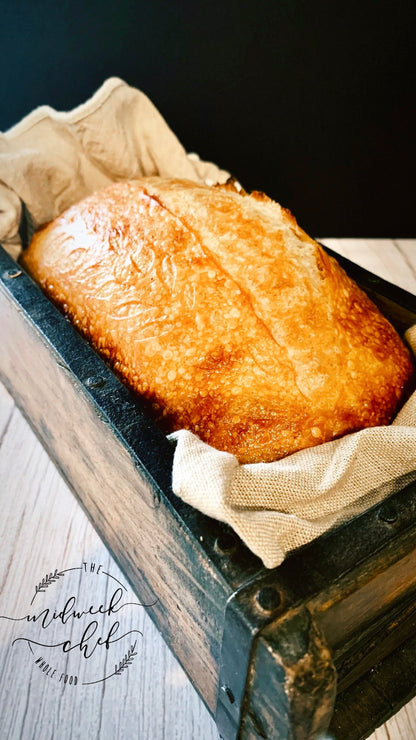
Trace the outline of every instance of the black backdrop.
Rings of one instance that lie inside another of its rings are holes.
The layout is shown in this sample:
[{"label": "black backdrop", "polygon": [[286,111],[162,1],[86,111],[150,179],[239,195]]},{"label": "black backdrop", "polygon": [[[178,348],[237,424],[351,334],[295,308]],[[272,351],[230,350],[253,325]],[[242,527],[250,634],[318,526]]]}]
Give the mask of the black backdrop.
[{"label": "black backdrop", "polygon": [[352,0],[348,2],[301,0],[262,0],[241,1],[193,0],[126,0],[77,3],[66,0],[43,0],[0,2],[0,51],[2,59],[0,78],[0,130],[5,130],[37,105],[46,103],[64,111],[86,100],[108,76],[118,76],[147,93],[187,149],[230,170],[247,189],[262,189],[293,211],[301,225],[314,236],[415,237],[415,150],[415,57],[416,5],[415,1]]}]

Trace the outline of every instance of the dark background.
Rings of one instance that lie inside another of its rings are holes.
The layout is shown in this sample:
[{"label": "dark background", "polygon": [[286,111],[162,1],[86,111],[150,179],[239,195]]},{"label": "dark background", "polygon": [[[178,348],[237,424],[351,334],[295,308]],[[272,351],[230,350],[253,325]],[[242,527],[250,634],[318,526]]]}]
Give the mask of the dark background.
[{"label": "dark background", "polygon": [[314,236],[415,237],[415,130],[415,60],[416,3],[400,0],[390,3],[375,0],[318,2],[303,0],[258,0],[234,2],[163,0],[76,3],[45,0],[0,2],[0,48],[2,60],[0,79],[0,130],[5,130],[38,105],[47,104],[64,111],[86,100],[110,76],[118,76],[147,93],[188,151],[195,151],[232,172],[247,189],[262,189],[293,211],[301,225]]}]

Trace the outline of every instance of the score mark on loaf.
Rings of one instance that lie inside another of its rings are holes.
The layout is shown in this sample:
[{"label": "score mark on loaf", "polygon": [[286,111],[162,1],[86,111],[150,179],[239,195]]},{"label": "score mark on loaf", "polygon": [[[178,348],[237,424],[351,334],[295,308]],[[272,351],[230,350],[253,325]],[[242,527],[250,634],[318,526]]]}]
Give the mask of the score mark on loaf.
[{"label": "score mark on loaf", "polygon": [[187,181],[150,177],[111,185],[75,205],[35,234],[21,261],[45,292],[69,317],[130,388],[149,399],[165,431],[188,428],[212,446],[236,455],[240,463],[268,462],[359,429],[389,423],[408,394],[414,381],[411,356],[392,326],[335,261],[298,226],[292,214],[263,194],[238,192],[232,185],[210,187]]}]

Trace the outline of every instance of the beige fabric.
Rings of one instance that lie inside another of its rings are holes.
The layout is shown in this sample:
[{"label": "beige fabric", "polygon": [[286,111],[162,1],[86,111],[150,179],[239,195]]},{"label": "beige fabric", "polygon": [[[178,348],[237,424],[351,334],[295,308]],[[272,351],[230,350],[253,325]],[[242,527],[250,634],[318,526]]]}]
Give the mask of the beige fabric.
[{"label": "beige fabric", "polygon": [[[277,462],[264,464],[239,465],[234,456],[214,450],[188,431],[182,430],[170,436],[177,441],[174,459],[173,478],[173,490],[185,501],[206,514],[230,525],[253,552],[259,556],[266,567],[271,568],[280,564],[288,552],[305,544],[334,526],[344,522],[382,500],[416,478],[416,391],[399,413],[391,426],[368,429],[316,447],[303,450]],[[407,332],[406,337],[416,355],[416,325]]]},{"label": "beige fabric", "polygon": [[[173,435],[177,441],[173,471],[173,489],[184,500],[210,516],[230,524],[267,567],[277,566],[289,551],[306,543],[331,527],[361,512],[416,477],[416,393],[401,411],[392,426],[367,430],[293,455],[276,463],[240,465],[232,455],[216,451],[188,432],[181,431]],[[228,173],[187,153],[148,98],[119,79],[111,78],[86,103],[67,113],[59,113],[46,106],[37,109],[6,133],[0,135],[0,241],[14,257],[20,250],[18,230],[23,200],[38,227],[82,197],[115,180],[154,174],[184,177],[209,183],[226,181]],[[416,354],[416,327],[412,328],[408,337]]]},{"label": "beige fabric", "polygon": [[0,135],[0,239],[3,245],[13,256],[17,256],[20,248],[18,229],[21,214],[20,199],[25,203],[37,227],[50,221],[65,209],[90,193],[116,180],[133,178],[145,175],[177,176],[208,183],[224,182],[230,175],[209,162],[203,162],[195,155],[188,155],[160,114],[144,93],[129,86],[119,78],[111,78],[105,82],[90,100],[69,112],[58,112],[47,106],[37,108],[14,127]]}]

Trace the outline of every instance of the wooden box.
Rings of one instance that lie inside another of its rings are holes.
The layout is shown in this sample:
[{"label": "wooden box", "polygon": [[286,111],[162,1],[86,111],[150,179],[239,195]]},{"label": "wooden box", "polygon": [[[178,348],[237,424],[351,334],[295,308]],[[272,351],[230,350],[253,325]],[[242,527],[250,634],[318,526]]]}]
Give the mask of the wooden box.
[{"label": "wooden box", "polygon": [[[416,693],[414,670],[416,651],[416,486],[403,479],[401,491],[376,507],[292,554],[278,569],[266,570],[227,527],[206,517],[181,502],[171,491],[172,445],[148,417],[145,411],[15,262],[0,247],[0,300],[1,332],[0,375],[139,596],[145,603],[156,602],[149,612],[214,717],[223,740],[265,738],[314,738],[326,732],[343,740],[363,739]],[[339,257],[345,268],[367,291],[401,332],[416,321],[416,298]]]}]

